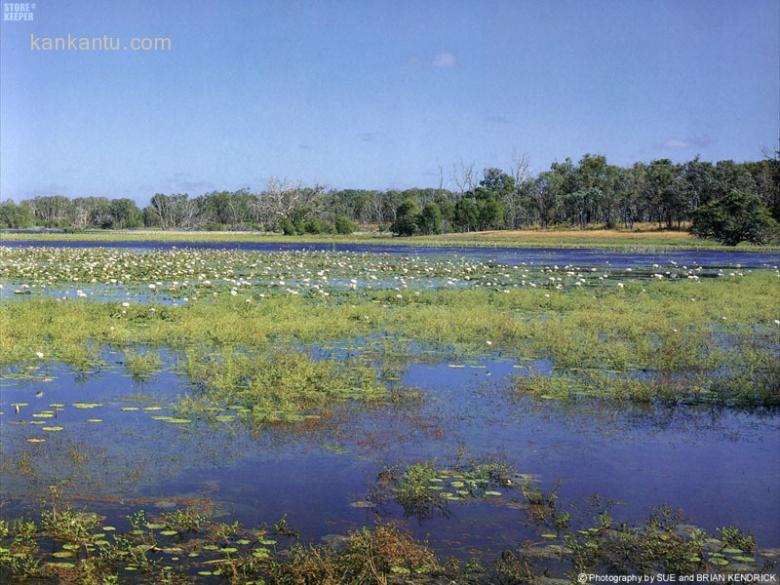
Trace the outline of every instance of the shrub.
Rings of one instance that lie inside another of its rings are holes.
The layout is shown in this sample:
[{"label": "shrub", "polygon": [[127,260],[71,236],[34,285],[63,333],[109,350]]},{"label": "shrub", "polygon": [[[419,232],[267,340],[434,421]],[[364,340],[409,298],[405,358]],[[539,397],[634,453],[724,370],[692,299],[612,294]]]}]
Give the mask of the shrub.
[{"label": "shrub", "polygon": [[692,233],[699,237],[717,240],[726,245],[736,245],[743,241],[758,244],[766,243],[777,237],[778,225],[772,217],[761,199],[756,195],[735,191],[728,194],[697,209],[693,215]]},{"label": "shrub", "polygon": [[352,234],[355,230],[355,226],[351,220],[351,219],[345,216],[337,216],[335,219],[335,229],[337,233],[343,235],[347,235]]}]

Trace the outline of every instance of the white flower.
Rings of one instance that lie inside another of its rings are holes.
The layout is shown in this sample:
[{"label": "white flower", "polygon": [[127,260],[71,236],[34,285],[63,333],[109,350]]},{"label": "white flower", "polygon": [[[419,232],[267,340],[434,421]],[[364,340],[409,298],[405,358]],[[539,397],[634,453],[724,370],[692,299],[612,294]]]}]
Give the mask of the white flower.
[{"label": "white flower", "polygon": [[42,352],[38,351],[35,355],[40,359],[44,358],[44,354]]}]

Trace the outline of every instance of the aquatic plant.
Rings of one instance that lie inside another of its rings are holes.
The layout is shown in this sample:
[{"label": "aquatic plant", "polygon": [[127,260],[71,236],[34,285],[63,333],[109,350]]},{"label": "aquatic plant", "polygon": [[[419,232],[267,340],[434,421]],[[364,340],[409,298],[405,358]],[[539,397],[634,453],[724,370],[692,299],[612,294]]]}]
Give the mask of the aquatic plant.
[{"label": "aquatic plant", "polygon": [[353,532],[343,540],[340,549],[296,545],[289,552],[289,562],[272,564],[270,580],[274,583],[282,584],[315,583],[326,585],[350,584],[381,585],[395,583],[431,582],[422,578],[444,573],[444,569],[432,551],[392,525],[380,525],[373,529],[364,529]]},{"label": "aquatic plant", "polygon": [[726,548],[736,549],[741,552],[752,553],[756,547],[755,537],[744,533],[739,527],[733,526],[725,526],[717,530],[718,535]]},{"label": "aquatic plant", "polygon": [[132,349],[126,349],[124,353],[124,364],[126,369],[135,381],[146,381],[155,375],[161,369],[162,361],[155,351],[147,351],[142,353]]},{"label": "aquatic plant", "polygon": [[516,472],[509,465],[501,461],[489,462],[459,462],[451,467],[437,467],[433,462],[425,461],[411,464],[404,467],[394,466],[386,468],[379,473],[371,495],[371,501],[380,506],[391,500],[399,504],[406,515],[422,519],[429,518],[436,512],[447,514],[449,504],[491,500],[495,501],[499,498],[509,499],[513,492],[516,497],[518,489],[524,495],[533,480],[532,476]]},{"label": "aquatic plant", "polygon": [[578,393],[613,396],[628,400],[675,398],[741,404],[776,404],[778,399],[777,350],[780,333],[774,296],[778,275],[768,270],[708,280],[662,281],[615,287],[554,289],[489,287],[465,290],[355,291],[336,296],[279,294],[251,300],[225,295],[200,299],[182,306],[58,301],[41,299],[0,302],[0,367],[42,368],[45,363],[36,353],[82,368],[97,364],[103,346],[186,349],[199,348],[219,354],[225,346],[255,353],[280,345],[387,336],[420,343],[445,344],[476,356],[500,351],[519,358],[549,357],[559,375],[568,376],[554,387],[534,393],[559,398]]},{"label": "aquatic plant", "polygon": [[[342,535],[331,535],[327,543],[309,544],[295,541],[283,546],[263,530],[250,530],[235,522],[227,523],[208,519],[191,510],[183,509],[161,515],[159,521],[149,521],[139,509],[129,515],[131,530],[122,534],[112,526],[102,525],[99,515],[86,510],[76,511],[59,503],[59,495],[44,505],[41,522],[29,520],[0,521],[0,579],[17,582],[31,579],[47,582],[101,584],[124,582],[185,583],[210,577],[227,582],[286,585],[301,584],[437,584],[454,582],[474,585],[526,583],[585,572],[609,572],[616,574],[645,574],[658,571],[677,574],[711,571],[738,573],[771,572],[776,551],[761,551],[767,561],[757,561],[747,550],[752,538],[734,527],[722,528],[717,539],[698,527],[680,524],[681,518],[668,506],[658,508],[645,523],[634,526],[597,520],[595,525],[562,530],[562,535],[543,535],[542,542],[527,542],[502,552],[494,563],[443,561],[426,543],[415,539],[394,523],[381,522],[372,527],[357,528]],[[287,524],[285,533],[295,533]]]},{"label": "aquatic plant", "polygon": [[252,355],[226,347],[220,354],[214,354],[191,350],[186,352],[185,373],[195,386],[195,393],[180,400],[178,410],[186,414],[207,413],[231,408],[240,415],[259,423],[295,422],[310,417],[317,417],[323,409],[340,401],[349,400],[374,401],[388,397],[387,388],[380,382],[372,368],[352,361],[316,360],[301,352],[278,351],[263,355]]}]

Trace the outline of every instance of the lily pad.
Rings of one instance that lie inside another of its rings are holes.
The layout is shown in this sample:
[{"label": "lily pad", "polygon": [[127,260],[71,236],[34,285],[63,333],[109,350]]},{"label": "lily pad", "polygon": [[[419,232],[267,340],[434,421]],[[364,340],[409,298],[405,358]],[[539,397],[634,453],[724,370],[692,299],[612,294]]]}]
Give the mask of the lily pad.
[{"label": "lily pad", "polygon": [[55,552],[51,555],[56,558],[69,558],[75,555],[74,554],[73,552],[66,550],[62,551]]}]

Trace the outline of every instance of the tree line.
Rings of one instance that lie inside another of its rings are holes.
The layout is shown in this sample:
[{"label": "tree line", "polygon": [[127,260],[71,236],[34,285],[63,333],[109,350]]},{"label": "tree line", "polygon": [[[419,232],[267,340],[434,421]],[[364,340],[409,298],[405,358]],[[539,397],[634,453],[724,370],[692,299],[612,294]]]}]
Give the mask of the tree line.
[{"label": "tree line", "polygon": [[[755,240],[765,239],[780,220],[780,152],[759,161],[739,163],[729,160],[712,163],[695,158],[680,164],[664,158],[625,167],[609,164],[604,155],[584,154],[577,163],[568,158],[533,176],[524,157],[516,160],[510,169],[486,168],[479,174],[472,165],[454,165],[450,181],[456,188],[431,188],[399,190],[327,189],[319,185],[309,186],[270,179],[265,189],[255,193],[243,188],[237,191],[216,191],[193,197],[183,193],[155,194],[144,209],[128,198],[39,196],[16,203],[10,200],[0,204],[0,228],[48,227],[79,230],[89,228],[120,229],[143,227],[167,229],[250,229],[282,232],[289,235],[308,233],[349,233],[358,228],[388,231],[403,235],[559,226],[622,228],[631,229],[635,223],[655,223],[660,228],[674,229],[693,224],[695,233],[712,238],[713,214],[719,211],[721,224],[735,214],[749,214],[747,221],[756,227]],[[708,213],[709,228],[702,227]]]}]

